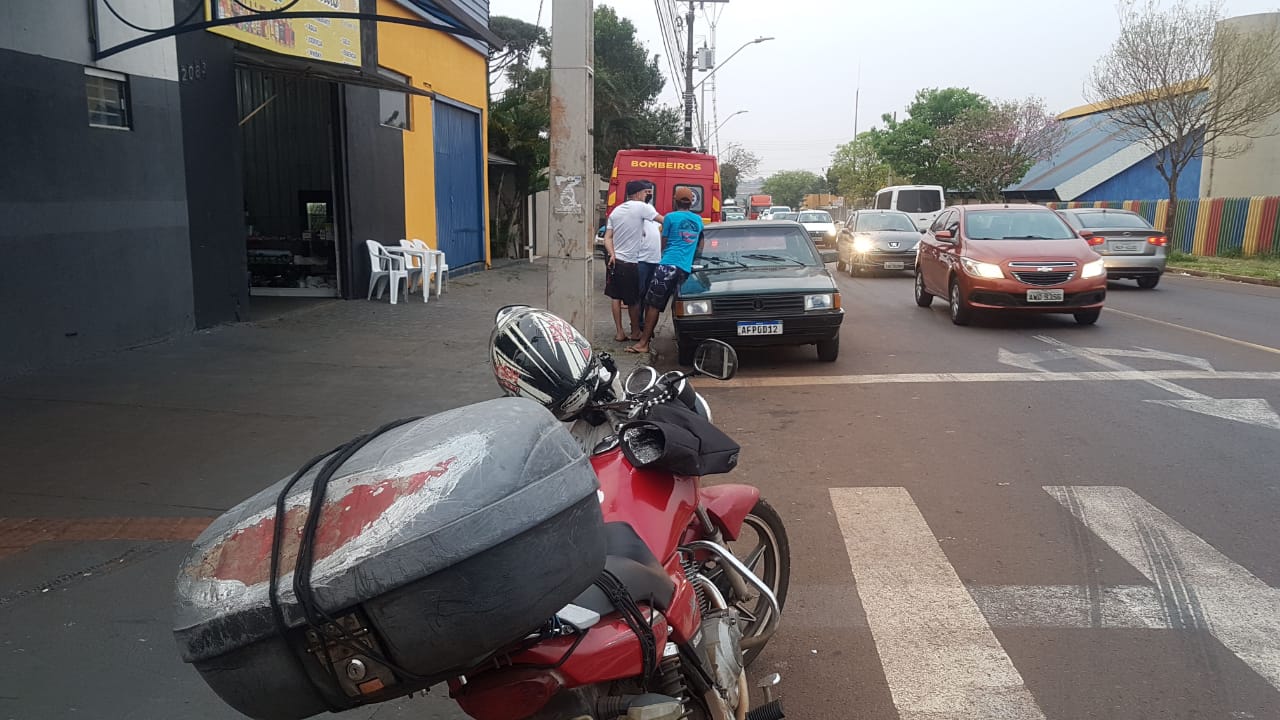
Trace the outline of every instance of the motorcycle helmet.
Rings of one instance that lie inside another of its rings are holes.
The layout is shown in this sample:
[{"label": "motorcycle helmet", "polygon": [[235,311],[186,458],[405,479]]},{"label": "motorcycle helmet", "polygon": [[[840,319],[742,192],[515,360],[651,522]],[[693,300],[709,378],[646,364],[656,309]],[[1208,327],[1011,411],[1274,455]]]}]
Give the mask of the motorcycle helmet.
[{"label": "motorcycle helmet", "polygon": [[548,311],[524,305],[502,307],[497,313],[490,341],[491,360],[498,385],[506,395],[526,397],[545,406],[562,421],[574,420],[582,413],[607,375],[599,357],[593,351],[588,341],[569,323]]}]

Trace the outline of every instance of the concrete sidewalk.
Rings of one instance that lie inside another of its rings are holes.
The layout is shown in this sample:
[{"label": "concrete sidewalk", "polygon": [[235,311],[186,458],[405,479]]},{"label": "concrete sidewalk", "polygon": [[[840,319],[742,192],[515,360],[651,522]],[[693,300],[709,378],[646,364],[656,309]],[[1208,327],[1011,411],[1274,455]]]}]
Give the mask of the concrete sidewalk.
[{"label": "concrete sidewalk", "polygon": [[[393,418],[437,412],[498,396],[486,352],[495,308],[512,303],[546,304],[546,269],[543,263],[515,263],[453,281],[443,298],[400,303],[321,301],[267,320],[219,328],[177,340],[0,382],[0,456],[5,460],[0,499],[0,718],[236,718],[179,659],[170,633],[172,584],[176,567],[191,540],[213,516],[293,470],[316,453]],[[463,718],[441,692],[429,698],[392,703],[343,715],[355,718]],[[645,357],[625,354],[613,340],[606,299],[597,292],[597,320],[605,329],[597,349],[611,352],[625,371]]]}]

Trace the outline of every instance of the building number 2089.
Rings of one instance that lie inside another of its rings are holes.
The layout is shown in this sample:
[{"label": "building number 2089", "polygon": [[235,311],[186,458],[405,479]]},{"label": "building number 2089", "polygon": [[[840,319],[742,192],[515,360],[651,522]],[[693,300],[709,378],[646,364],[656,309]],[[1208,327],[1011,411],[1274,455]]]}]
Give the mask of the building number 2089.
[{"label": "building number 2089", "polygon": [[179,78],[180,82],[188,82],[205,79],[207,76],[207,63],[204,61],[198,61],[193,63],[179,65]]}]

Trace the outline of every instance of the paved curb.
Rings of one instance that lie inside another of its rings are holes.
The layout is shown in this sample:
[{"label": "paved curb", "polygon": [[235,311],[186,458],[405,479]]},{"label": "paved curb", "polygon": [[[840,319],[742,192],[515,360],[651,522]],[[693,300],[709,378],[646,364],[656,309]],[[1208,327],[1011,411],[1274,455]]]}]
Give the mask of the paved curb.
[{"label": "paved curb", "polygon": [[1205,271],[1186,268],[1170,264],[1169,269],[1179,273],[1201,278],[1216,279],[1258,285],[1276,287],[1280,287],[1280,281],[1271,280],[1262,278],[1229,274],[1211,271]]}]

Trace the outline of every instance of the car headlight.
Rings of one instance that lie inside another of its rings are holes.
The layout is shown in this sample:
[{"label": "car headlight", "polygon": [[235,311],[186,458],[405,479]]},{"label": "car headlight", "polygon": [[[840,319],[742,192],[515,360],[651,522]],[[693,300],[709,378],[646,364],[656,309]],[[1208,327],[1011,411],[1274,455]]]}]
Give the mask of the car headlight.
[{"label": "car headlight", "polygon": [[863,235],[855,237],[853,244],[853,247],[856,252],[865,253],[874,249],[875,245],[871,238],[868,236]]},{"label": "car headlight", "polygon": [[711,315],[711,302],[707,300],[690,300],[688,301],[680,301],[678,315],[683,316]]},{"label": "car headlight", "polygon": [[1102,276],[1106,273],[1104,260],[1100,259],[1086,264],[1082,268],[1081,278],[1086,279]]},{"label": "car headlight", "polygon": [[970,275],[976,277],[992,279],[999,279],[1004,277],[1002,269],[997,265],[978,261],[965,257],[960,258],[963,269]]},{"label": "car headlight", "polygon": [[840,293],[824,293],[805,296],[805,300],[804,307],[806,311],[817,310],[824,310],[837,309],[841,307],[840,298]]}]

